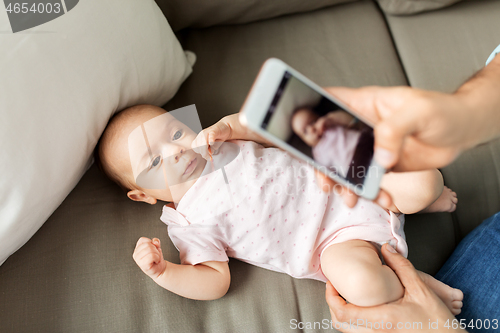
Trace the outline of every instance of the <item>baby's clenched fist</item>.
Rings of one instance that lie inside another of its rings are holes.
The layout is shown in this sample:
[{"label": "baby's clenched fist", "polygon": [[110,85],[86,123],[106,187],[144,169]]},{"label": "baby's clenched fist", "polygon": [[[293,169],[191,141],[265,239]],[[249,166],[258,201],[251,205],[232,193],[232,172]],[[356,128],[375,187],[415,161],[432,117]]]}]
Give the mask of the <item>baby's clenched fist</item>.
[{"label": "baby's clenched fist", "polygon": [[167,262],[164,260],[161,248],[160,240],[156,238],[150,239],[145,237],[141,237],[138,241],[134,250],[133,257],[135,261],[142,271],[152,278],[155,279],[164,273],[167,265]]}]

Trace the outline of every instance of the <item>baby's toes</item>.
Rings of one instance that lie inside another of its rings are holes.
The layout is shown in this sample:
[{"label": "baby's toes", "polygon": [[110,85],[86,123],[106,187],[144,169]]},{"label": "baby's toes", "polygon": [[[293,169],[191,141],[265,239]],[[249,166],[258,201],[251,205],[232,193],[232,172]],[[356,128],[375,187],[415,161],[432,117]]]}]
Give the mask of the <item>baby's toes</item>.
[{"label": "baby's toes", "polygon": [[448,210],[446,211],[449,212],[450,212],[450,213],[455,211],[457,207],[455,203],[451,202],[450,201],[450,205]]},{"label": "baby's toes", "polygon": [[453,309],[461,309],[463,306],[463,302],[461,301],[456,300],[458,301],[453,301],[451,304]]},{"label": "baby's toes", "polygon": [[450,310],[455,316],[461,313],[461,310],[463,306],[463,302],[459,300],[456,300],[451,303],[451,308]]},{"label": "baby's toes", "polygon": [[452,299],[455,301],[462,301],[464,296],[463,292],[459,289],[453,288],[452,293]]}]

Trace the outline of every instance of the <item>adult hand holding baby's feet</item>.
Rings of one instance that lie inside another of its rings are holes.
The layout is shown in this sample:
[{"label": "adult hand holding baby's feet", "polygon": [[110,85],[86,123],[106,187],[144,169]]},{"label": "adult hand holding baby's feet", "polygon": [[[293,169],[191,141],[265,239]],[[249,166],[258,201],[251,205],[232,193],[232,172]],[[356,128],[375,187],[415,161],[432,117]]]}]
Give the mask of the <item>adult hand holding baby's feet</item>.
[{"label": "adult hand holding baby's feet", "polygon": [[204,159],[209,160],[211,155],[215,155],[217,151],[224,141],[228,140],[231,136],[232,130],[230,126],[223,119],[211,126],[201,131],[193,141],[191,146],[194,151],[202,156]]},{"label": "adult hand holding baby's feet", "polygon": [[163,257],[160,240],[156,238],[150,239],[145,237],[141,237],[138,241],[135,248],[133,255],[134,260],[144,273],[154,279],[158,278],[160,276],[165,272],[167,264]]}]

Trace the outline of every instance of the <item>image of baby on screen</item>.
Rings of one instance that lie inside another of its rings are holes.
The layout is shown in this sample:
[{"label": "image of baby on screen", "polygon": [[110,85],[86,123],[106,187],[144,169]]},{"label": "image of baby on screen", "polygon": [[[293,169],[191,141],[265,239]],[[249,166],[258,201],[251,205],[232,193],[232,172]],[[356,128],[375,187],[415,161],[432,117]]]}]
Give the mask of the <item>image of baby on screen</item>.
[{"label": "image of baby on screen", "polygon": [[328,168],[344,178],[353,181],[355,184],[362,183],[373,154],[373,133],[371,129],[356,118],[345,111],[341,110],[330,111],[323,115],[312,108],[304,107],[295,110],[291,119],[291,124],[293,132],[304,142],[312,148],[312,157],[318,163]]}]

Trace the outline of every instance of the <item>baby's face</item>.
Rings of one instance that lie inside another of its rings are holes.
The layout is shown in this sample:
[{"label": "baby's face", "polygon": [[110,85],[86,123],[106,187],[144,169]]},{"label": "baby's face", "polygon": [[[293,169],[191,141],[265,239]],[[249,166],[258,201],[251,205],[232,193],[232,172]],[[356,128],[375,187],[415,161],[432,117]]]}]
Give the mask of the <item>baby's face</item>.
[{"label": "baby's face", "polygon": [[201,174],[207,161],[191,149],[191,145],[196,136],[195,132],[166,112],[149,120],[134,129],[128,137],[128,147],[134,182],[147,193],[160,200],[178,202]]},{"label": "baby's face", "polygon": [[293,114],[292,121],[292,128],[295,133],[307,144],[312,147],[316,146],[320,139],[322,133],[314,126],[319,117],[316,113],[309,109],[299,109]]}]

